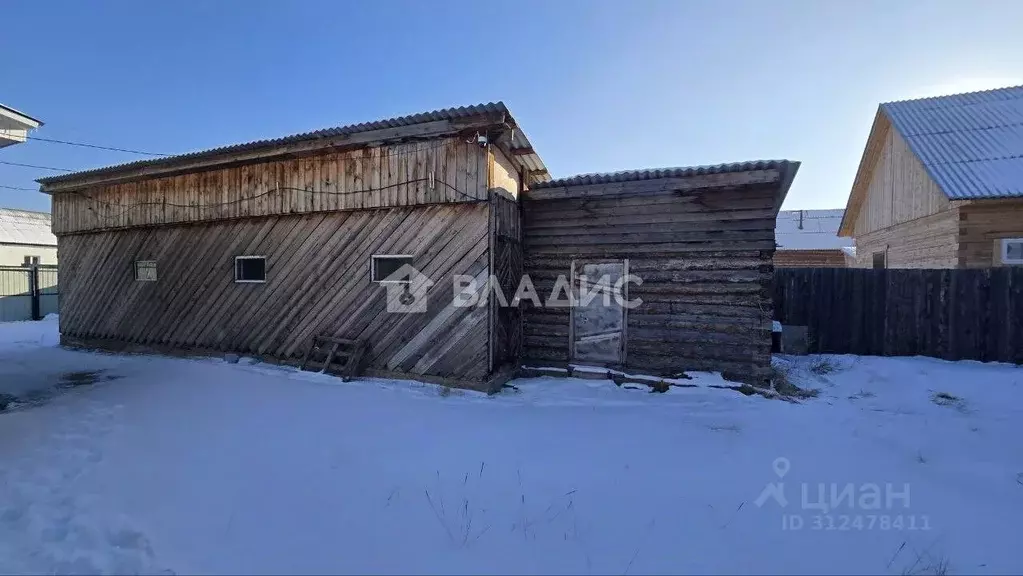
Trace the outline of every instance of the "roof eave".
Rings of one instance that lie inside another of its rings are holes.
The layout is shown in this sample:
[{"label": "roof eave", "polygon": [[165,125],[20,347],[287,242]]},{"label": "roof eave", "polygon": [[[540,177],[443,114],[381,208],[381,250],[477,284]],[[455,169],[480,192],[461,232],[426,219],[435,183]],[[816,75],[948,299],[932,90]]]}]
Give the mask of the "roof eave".
[{"label": "roof eave", "polygon": [[781,178],[777,202],[776,200],[775,211],[779,211],[786,198],[790,188],[801,164],[799,161],[786,161],[781,163],[780,169],[781,173]]},{"label": "roof eave", "polygon": [[[489,129],[518,131],[521,137],[515,142],[531,149],[532,147],[518,129],[510,113],[503,103],[476,106],[477,113],[460,115],[453,113],[463,109],[453,109],[421,114],[431,118],[420,122],[362,130],[361,124],[274,139],[230,146],[201,152],[84,171],[72,174],[48,177],[38,179],[41,192],[50,194],[97,186],[267,161],[276,159],[309,155],[325,150],[340,151],[398,143],[403,141],[439,138],[458,135],[467,131]],[[542,161],[535,153],[516,159],[517,164],[539,179],[548,173]],[[369,124],[392,122],[402,119],[390,119]],[[448,117],[435,117],[447,113]]]},{"label": "roof eave", "polygon": [[838,236],[843,237],[853,237],[853,226],[858,215],[860,203],[856,204],[856,210],[854,210],[854,201],[858,201],[862,190],[869,185],[869,175],[872,171],[872,160],[876,162],[876,158],[871,154],[877,145],[883,147],[883,143],[878,140],[885,135],[890,128],[890,124],[883,110],[883,105],[879,105],[875,113],[874,119],[855,175],[853,184],[848,197],[842,220],[839,227]]},{"label": "roof eave", "polygon": [[45,124],[42,121],[10,107],[0,104],[0,115],[5,116],[25,125],[27,129],[35,129]]}]

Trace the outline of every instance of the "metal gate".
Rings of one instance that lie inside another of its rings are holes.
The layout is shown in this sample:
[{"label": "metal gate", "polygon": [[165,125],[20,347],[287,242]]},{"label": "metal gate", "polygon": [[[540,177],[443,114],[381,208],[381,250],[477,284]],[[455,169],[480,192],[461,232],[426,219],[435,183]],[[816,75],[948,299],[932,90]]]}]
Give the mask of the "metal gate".
[{"label": "metal gate", "polygon": [[35,265],[35,266],[0,267],[0,322],[28,320],[38,320],[50,313],[57,313],[59,296],[58,277],[58,270],[56,266]]},{"label": "metal gate", "polygon": [[571,340],[570,355],[572,361],[607,366],[624,364],[626,349],[626,311],[623,305],[626,298],[624,278],[628,275],[628,260],[572,262],[572,280],[573,300],[576,304],[571,309],[570,335]]}]

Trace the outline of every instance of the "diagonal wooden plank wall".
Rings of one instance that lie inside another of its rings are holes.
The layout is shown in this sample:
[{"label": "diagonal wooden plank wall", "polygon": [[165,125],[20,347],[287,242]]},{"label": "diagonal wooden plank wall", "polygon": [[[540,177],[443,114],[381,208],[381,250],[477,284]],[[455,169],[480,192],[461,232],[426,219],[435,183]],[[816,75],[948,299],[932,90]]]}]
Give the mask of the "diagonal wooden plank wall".
[{"label": "diagonal wooden plank wall", "polygon": [[[60,236],[58,248],[61,265],[60,330],[68,341],[109,339],[137,344],[252,353],[284,358],[300,357],[314,334],[368,339],[367,367],[383,370],[477,381],[489,373],[487,307],[457,308],[452,307],[452,277],[456,274],[476,275],[484,281],[489,273],[488,205],[482,202],[400,208],[257,217],[208,223],[136,228]],[[371,254],[414,254],[413,265],[436,282],[428,291],[428,312],[416,314],[387,313],[385,287],[370,281]],[[234,256],[259,255],[267,257],[267,282],[260,284],[234,283]],[[134,281],[135,260],[156,260],[158,279],[155,283]]]}]

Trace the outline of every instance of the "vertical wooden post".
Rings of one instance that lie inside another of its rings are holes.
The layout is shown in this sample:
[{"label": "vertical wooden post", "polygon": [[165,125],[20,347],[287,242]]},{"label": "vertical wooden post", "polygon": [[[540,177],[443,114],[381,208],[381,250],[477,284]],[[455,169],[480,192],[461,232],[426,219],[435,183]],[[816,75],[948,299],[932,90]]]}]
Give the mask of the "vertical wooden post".
[{"label": "vertical wooden post", "polygon": [[31,302],[31,314],[32,320],[40,320],[41,318],[40,312],[39,269],[39,265],[31,265],[28,271],[29,275],[29,282]]}]

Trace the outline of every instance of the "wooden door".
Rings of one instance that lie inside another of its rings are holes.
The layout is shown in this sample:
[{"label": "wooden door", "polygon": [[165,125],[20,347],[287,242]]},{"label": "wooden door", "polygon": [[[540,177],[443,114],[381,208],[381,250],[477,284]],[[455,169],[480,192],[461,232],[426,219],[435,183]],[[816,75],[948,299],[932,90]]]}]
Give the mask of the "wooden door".
[{"label": "wooden door", "polygon": [[[622,304],[626,300],[625,284],[622,280],[627,274],[627,260],[611,261],[573,261],[572,266],[572,281],[573,299],[577,304],[571,308],[570,336],[571,340],[570,353],[572,361],[584,364],[611,365],[622,365],[625,361],[626,325],[626,311]],[[581,302],[587,293],[597,295],[585,303]]]}]

